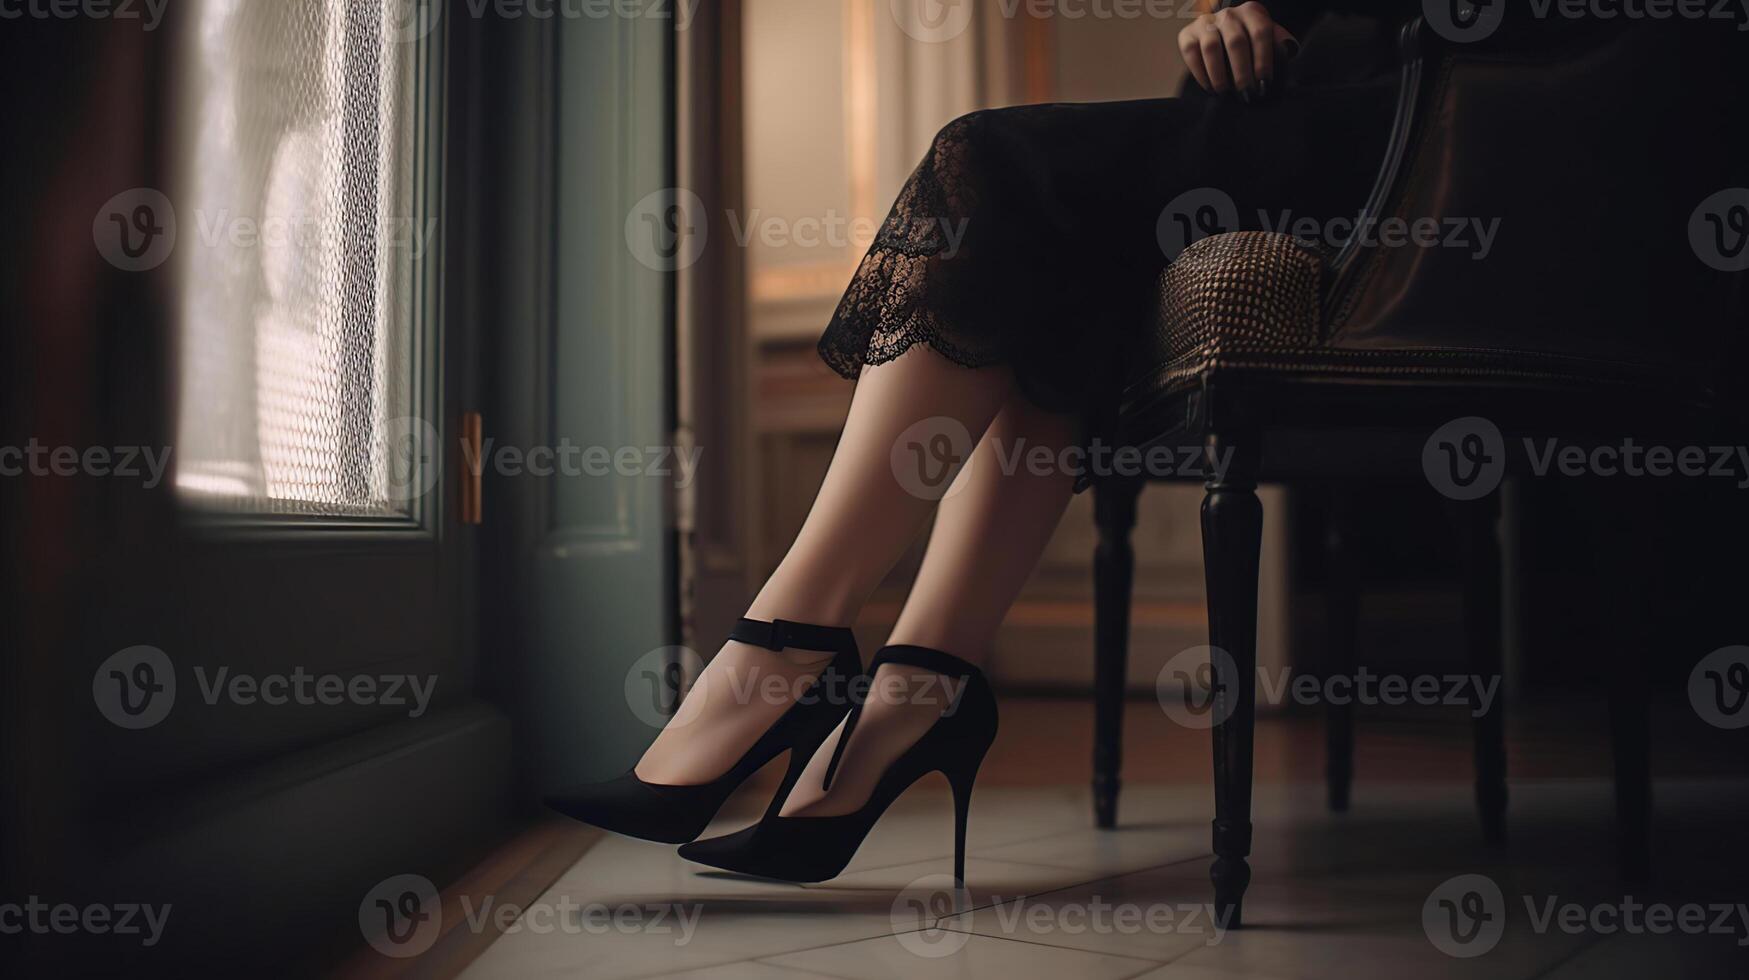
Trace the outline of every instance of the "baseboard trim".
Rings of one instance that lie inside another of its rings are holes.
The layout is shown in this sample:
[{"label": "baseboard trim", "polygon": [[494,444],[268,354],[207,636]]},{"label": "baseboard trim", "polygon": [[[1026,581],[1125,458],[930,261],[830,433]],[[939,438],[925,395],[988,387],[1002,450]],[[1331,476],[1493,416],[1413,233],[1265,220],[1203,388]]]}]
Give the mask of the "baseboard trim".
[{"label": "baseboard trim", "polygon": [[511,731],[507,718],[490,705],[472,703],[312,747],[220,782],[156,801],[147,810],[116,815],[109,824],[94,822],[93,832],[126,835],[125,858],[92,872],[93,884],[114,900],[172,906],[160,944],[147,950],[119,939],[100,962],[133,976],[184,975],[196,967],[248,965],[249,975],[307,975],[338,962],[363,941],[358,909],[373,885],[397,874],[422,874],[439,887],[456,879],[513,831]]}]

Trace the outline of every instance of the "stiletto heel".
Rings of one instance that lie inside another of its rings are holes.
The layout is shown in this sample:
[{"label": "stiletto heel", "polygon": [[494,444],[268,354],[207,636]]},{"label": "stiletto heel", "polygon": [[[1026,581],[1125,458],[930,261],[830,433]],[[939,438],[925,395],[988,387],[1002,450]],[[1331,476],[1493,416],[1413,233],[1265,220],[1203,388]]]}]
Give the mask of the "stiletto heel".
[{"label": "stiletto heel", "polygon": [[569,817],[615,833],[652,841],[677,844],[692,841],[702,832],[736,788],[777,756],[788,750],[792,755],[783,783],[768,812],[773,815],[811,757],[850,708],[851,694],[862,686],[852,682],[863,673],[853,634],[848,628],[817,626],[783,621],[765,622],[742,618],[731,632],[729,639],[777,652],[792,648],[836,654],[816,680],[813,696],[794,703],[724,774],[709,782],[691,785],[668,785],[645,782],[632,771],[607,782],[586,785],[546,796],[545,805]]},{"label": "stiletto heel", "polygon": [[947,774],[953,793],[955,813],[954,879],[962,889],[965,885],[965,847],[970,801],[977,771],[982,760],[982,755],[971,767]]},{"label": "stiletto heel", "polygon": [[[980,765],[995,737],[998,721],[995,698],[980,668],[943,652],[915,646],[890,646],[881,651],[867,672],[871,679],[883,664],[912,666],[960,681],[962,685],[941,717],[885,771],[867,802],[854,813],[828,817],[784,817],[779,815],[785,794],[776,799],[760,822],[738,833],[688,844],[680,848],[680,855],[688,860],[733,872],[796,882],[820,882],[841,874],[876,822],[899,796],[925,774],[943,772],[953,790],[955,809],[955,880],[964,884],[965,833],[972,788]],[[824,776],[823,789],[829,787],[865,705],[860,701],[851,710]]]}]

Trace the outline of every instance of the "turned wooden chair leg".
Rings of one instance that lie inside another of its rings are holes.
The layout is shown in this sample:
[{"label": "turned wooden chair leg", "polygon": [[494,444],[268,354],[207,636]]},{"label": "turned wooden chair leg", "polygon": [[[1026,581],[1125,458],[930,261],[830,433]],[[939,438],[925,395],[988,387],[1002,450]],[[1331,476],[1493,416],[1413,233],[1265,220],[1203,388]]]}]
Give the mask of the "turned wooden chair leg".
[{"label": "turned wooden chair leg", "polygon": [[1131,539],[1137,512],[1137,500],[1145,482],[1140,480],[1109,480],[1094,487],[1098,539],[1095,557],[1095,670],[1094,679],[1095,729],[1092,789],[1097,827],[1108,830],[1116,826],[1122,755],[1122,726],[1126,682],[1134,561]]},{"label": "turned wooden chair leg", "polygon": [[[1326,639],[1324,669],[1326,679],[1340,676],[1353,677],[1356,667],[1359,592],[1358,575],[1352,550],[1352,509],[1342,490],[1336,489],[1329,493],[1327,510],[1325,607],[1326,611]],[[1333,702],[1326,705],[1326,774],[1328,807],[1334,812],[1345,812],[1349,809],[1354,770],[1354,703],[1349,699],[1340,704]]]},{"label": "turned wooden chair leg", "polygon": [[1242,926],[1242,901],[1251,876],[1248,860],[1252,837],[1251,813],[1255,711],[1258,582],[1263,514],[1256,490],[1256,441],[1231,441],[1213,434],[1208,441],[1209,475],[1201,513],[1211,646],[1227,655],[1211,654],[1215,687],[1213,743],[1216,818],[1213,825],[1214,862],[1211,871],[1217,917],[1230,928]]},{"label": "turned wooden chair leg", "polygon": [[[1465,635],[1470,673],[1483,684],[1471,686],[1471,706],[1474,717],[1474,747],[1477,803],[1485,842],[1502,845],[1507,838],[1506,811],[1508,800],[1505,737],[1503,634],[1501,587],[1501,552],[1499,540],[1500,496],[1495,493],[1474,501],[1450,504],[1460,539],[1464,599]],[[1491,702],[1483,703],[1481,686],[1493,691]]]}]

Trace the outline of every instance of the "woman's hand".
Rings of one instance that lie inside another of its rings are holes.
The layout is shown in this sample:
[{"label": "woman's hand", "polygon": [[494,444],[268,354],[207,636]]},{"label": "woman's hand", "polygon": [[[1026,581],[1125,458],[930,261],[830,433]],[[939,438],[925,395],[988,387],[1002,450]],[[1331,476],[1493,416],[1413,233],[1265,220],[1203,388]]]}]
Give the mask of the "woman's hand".
[{"label": "woman's hand", "polygon": [[1266,95],[1278,64],[1290,59],[1298,50],[1298,40],[1277,23],[1263,3],[1249,0],[1242,4],[1198,17],[1179,34],[1179,47],[1186,64],[1198,84],[1207,91],[1222,94]]}]

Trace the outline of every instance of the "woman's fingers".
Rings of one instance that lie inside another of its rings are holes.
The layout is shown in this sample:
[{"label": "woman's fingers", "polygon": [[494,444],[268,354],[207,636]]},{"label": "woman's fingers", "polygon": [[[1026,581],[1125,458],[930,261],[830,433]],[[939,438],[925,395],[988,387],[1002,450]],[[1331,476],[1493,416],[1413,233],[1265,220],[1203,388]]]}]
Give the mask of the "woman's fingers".
[{"label": "woman's fingers", "polygon": [[1277,26],[1261,3],[1249,2],[1234,9],[1233,13],[1245,30],[1246,37],[1242,45],[1248,45],[1252,72],[1256,80],[1254,90],[1260,94],[1265,91],[1268,83],[1273,81],[1275,76],[1275,34]]},{"label": "woman's fingers", "polygon": [[1253,67],[1252,46],[1249,33],[1240,17],[1231,8],[1216,14],[1215,22],[1225,50],[1233,86],[1241,92],[1249,93],[1255,88],[1255,77]]},{"label": "woman's fingers", "polygon": [[1221,94],[1230,93],[1233,89],[1233,82],[1229,69],[1224,37],[1212,19],[1203,25],[1199,33],[1198,42],[1209,81],[1209,90]]},{"label": "woman's fingers", "polygon": [[1182,57],[1191,75],[1200,87],[1207,91],[1213,91],[1209,75],[1205,66],[1200,42],[1194,31],[1187,29],[1179,35],[1179,44]]},{"label": "woman's fingers", "polygon": [[1274,80],[1278,65],[1298,53],[1298,40],[1278,25],[1262,3],[1251,0],[1236,6],[1200,16],[1179,34],[1180,52],[1192,76],[1204,90],[1222,94],[1238,91],[1248,94],[1263,94]]}]

